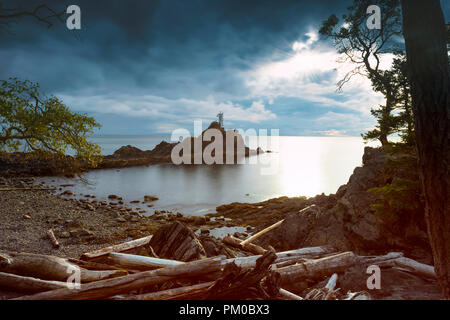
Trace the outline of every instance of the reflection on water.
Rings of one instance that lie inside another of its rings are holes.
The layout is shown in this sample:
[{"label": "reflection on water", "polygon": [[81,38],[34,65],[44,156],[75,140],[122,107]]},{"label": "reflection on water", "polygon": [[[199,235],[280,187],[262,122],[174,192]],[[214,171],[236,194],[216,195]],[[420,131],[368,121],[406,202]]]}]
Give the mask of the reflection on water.
[{"label": "reflection on water", "polygon": [[[75,179],[71,180],[63,178],[57,179],[56,183],[60,184],[77,183],[72,189],[75,193],[94,194],[100,200],[105,199],[110,194],[116,194],[123,197],[126,202],[134,200],[143,200],[144,195],[154,195],[160,198],[150,212],[161,209],[177,211],[188,214],[201,214],[213,212],[217,205],[235,202],[257,202],[280,196],[312,196],[322,193],[328,194],[336,192],[340,185],[345,184],[356,166],[361,166],[364,145],[360,137],[280,137],[278,152],[259,155],[257,164],[202,166],[178,166],[166,164],[134,168],[95,170],[84,175],[93,185],[87,185]],[[261,175],[261,168],[277,162],[276,175]],[[133,142],[122,139],[119,144],[133,144]],[[107,148],[113,149],[111,141]],[[154,146],[149,144],[148,149]]]}]

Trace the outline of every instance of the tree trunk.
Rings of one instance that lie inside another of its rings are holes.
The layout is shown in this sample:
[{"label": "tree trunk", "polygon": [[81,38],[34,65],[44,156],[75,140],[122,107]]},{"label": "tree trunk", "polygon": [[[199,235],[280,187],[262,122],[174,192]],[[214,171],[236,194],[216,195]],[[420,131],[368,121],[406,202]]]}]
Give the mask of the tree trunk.
[{"label": "tree trunk", "polygon": [[449,76],[449,63],[446,46],[446,32],[443,15],[439,0],[402,0],[403,22],[409,77],[413,102],[413,110],[415,121],[415,131],[416,143],[419,159],[419,170],[425,202],[425,214],[430,242],[432,248],[436,272],[446,298],[450,300],[450,218],[449,201],[450,197],[449,158],[450,151],[449,139],[450,106],[449,89],[450,85]]}]

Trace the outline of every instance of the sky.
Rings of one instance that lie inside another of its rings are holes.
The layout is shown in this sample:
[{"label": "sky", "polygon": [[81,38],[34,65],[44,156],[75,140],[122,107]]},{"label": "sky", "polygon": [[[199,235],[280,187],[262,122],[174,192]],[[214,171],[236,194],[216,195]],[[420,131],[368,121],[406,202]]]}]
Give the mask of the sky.
[{"label": "sky", "polygon": [[[193,120],[202,120],[205,128],[222,110],[226,128],[259,129],[279,129],[281,135],[318,136],[357,136],[373,127],[376,121],[370,114],[370,109],[384,102],[382,96],[373,92],[369,82],[363,78],[356,78],[345,86],[342,92],[336,92],[336,84],[352,66],[338,63],[339,56],[331,42],[321,38],[318,33],[321,22],[334,13],[341,15],[352,1],[252,0],[185,0],[99,1],[42,1],[59,12],[74,3],[81,8],[81,30],[68,30],[65,23],[57,23],[50,29],[30,18],[24,18],[0,33],[0,79],[15,77],[38,82],[45,93],[57,96],[73,111],[89,114],[102,124],[99,134],[170,134],[174,129],[183,128],[193,131]],[[33,7],[37,1],[3,1],[5,7]],[[442,2],[445,14],[449,13],[448,0]]]}]

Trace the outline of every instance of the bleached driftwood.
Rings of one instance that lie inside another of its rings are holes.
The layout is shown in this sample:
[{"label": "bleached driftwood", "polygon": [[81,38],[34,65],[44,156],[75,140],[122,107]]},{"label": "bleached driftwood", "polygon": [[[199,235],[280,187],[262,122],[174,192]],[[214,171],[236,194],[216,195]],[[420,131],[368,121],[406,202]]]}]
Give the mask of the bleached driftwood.
[{"label": "bleached driftwood", "polygon": [[325,287],[328,291],[332,291],[336,288],[338,276],[335,272],[330,278]]},{"label": "bleached driftwood", "polygon": [[261,255],[263,255],[267,250],[257,245],[250,243],[242,244],[244,243],[242,240],[232,236],[228,234],[227,236],[222,239],[223,242],[232,246],[243,249],[254,254]]},{"label": "bleached driftwood", "polygon": [[280,288],[279,293],[279,295],[283,298],[287,300],[304,300],[304,299],[297,295],[290,292],[290,291]]},{"label": "bleached driftwood", "polygon": [[401,252],[390,252],[390,253],[380,256],[360,256],[358,257],[359,261],[360,264],[369,265],[377,265],[382,263],[386,263],[393,260],[403,257],[403,253]]},{"label": "bleached driftwood", "polygon": [[0,264],[0,272],[10,273],[19,275],[47,280],[65,281],[79,269],[80,281],[83,282],[90,282],[126,274],[126,271],[115,270],[96,271],[81,269],[76,265],[66,259],[54,256],[26,253],[4,252],[2,254],[5,260],[7,258],[9,262],[4,264]]},{"label": "bleached driftwood", "polygon": [[57,249],[61,248],[60,247],[60,243],[57,240],[52,229],[50,229],[47,231],[47,235],[52,244],[53,247]]},{"label": "bleached driftwood", "polygon": [[245,245],[250,243],[254,241],[258,238],[270,231],[276,228],[281,225],[284,221],[284,219],[266,228],[251,236],[245,240],[241,242],[241,246],[244,248]]},{"label": "bleached driftwood", "polygon": [[85,253],[81,256],[81,260],[90,260],[102,257],[112,252],[123,252],[142,247],[148,244],[152,238],[152,235],[126,242],[96,250],[91,252]]},{"label": "bleached driftwood", "polygon": [[172,300],[193,299],[197,296],[203,296],[211,286],[216,282],[212,281],[207,282],[190,286],[176,288],[155,292],[154,292],[121,298],[117,300]]},{"label": "bleached driftwood", "polygon": [[382,266],[398,267],[416,275],[428,278],[432,278],[436,279],[436,274],[433,266],[423,264],[412,259],[404,257],[400,257],[395,259],[381,263],[381,267]]},{"label": "bleached driftwood", "polygon": [[282,283],[292,281],[297,281],[305,279],[312,279],[320,277],[328,276],[334,273],[339,273],[352,266],[355,264],[376,264],[380,265],[392,263],[403,257],[403,254],[399,252],[392,252],[382,256],[358,256],[351,252],[345,252],[319,259],[311,260],[298,264],[278,269],[282,277]]},{"label": "bleached driftwood", "polygon": [[358,260],[356,255],[352,252],[346,252],[319,259],[311,260],[299,264],[278,269],[281,276],[281,285],[301,281],[307,279],[315,279],[344,271],[347,268],[355,264]]},{"label": "bleached driftwood", "polygon": [[343,300],[369,300],[371,299],[369,294],[367,292],[363,291],[361,292],[348,292],[346,296],[346,297],[343,298]]},{"label": "bleached driftwood", "polygon": [[[180,261],[135,255],[120,253],[109,253],[104,260],[104,263],[109,263],[117,267],[134,270],[146,270],[185,263]],[[313,247],[311,248],[305,248],[276,253],[277,257],[275,263],[282,262],[296,261],[303,257],[311,257],[320,256],[332,252],[332,249],[327,247]],[[255,256],[232,258],[221,261],[224,266],[229,263],[233,262],[238,266],[244,269],[256,267],[256,260],[263,255],[255,255]]]},{"label": "bleached driftwood", "polygon": [[91,270],[123,270],[123,268],[121,268],[106,264],[97,262],[81,260],[72,258],[68,258],[69,262],[73,263],[84,269]]},{"label": "bleached driftwood", "polygon": [[[276,253],[277,258],[274,263],[279,263],[288,261],[297,260],[301,258],[311,258],[325,255],[333,252],[334,251],[331,247],[323,246],[318,247],[311,247],[292,250]],[[228,263],[233,262],[238,266],[242,268],[252,268],[256,266],[256,260],[263,255],[258,255],[254,256],[233,258],[222,261],[224,265]]]},{"label": "bleached driftwood", "polygon": [[138,270],[149,270],[162,267],[173,266],[178,265],[186,263],[174,260],[156,258],[136,255],[112,252],[108,254],[105,263],[111,264],[115,266],[121,267],[125,269]]},{"label": "bleached driftwood", "polygon": [[0,272],[0,288],[10,288],[15,290],[13,291],[21,291],[31,293],[46,291],[67,287],[66,282],[43,280],[31,277],[26,277],[13,274]]},{"label": "bleached driftwood", "polygon": [[218,257],[200,260],[174,266],[147,271],[111,279],[103,280],[98,281],[81,285],[81,288],[76,289],[59,289],[17,298],[19,300],[74,300],[101,299],[129,292],[133,290],[175,279],[193,278],[219,271],[222,267],[221,262],[226,257]]}]

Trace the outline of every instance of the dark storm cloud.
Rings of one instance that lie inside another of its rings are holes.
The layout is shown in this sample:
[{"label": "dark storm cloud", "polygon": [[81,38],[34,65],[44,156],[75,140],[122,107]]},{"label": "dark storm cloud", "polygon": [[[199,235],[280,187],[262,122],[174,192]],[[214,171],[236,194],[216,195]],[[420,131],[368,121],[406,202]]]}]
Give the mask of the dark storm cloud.
[{"label": "dark storm cloud", "polygon": [[[67,97],[76,110],[91,111],[101,118],[105,113],[105,128],[112,115],[125,116],[130,104],[134,109],[129,113],[148,117],[148,127],[155,128],[157,122],[167,121],[161,128],[180,123],[169,115],[164,121],[165,108],[177,107],[182,111],[185,102],[186,117],[195,116],[196,104],[204,105],[208,103],[225,104],[238,115],[241,108],[249,108],[259,99],[252,99],[242,74],[279,55],[279,59],[285,59],[292,47],[292,42],[302,40],[311,27],[316,28],[332,13],[341,12],[350,1],[280,1],[256,0],[122,1],[76,1],[43,1],[56,10],[63,10],[73,3],[79,5],[82,13],[82,31],[70,31],[62,24],[57,23],[50,29],[30,18],[25,18],[9,27],[12,34],[2,32],[1,37],[0,57],[1,61],[0,78],[15,76],[39,82],[46,91]],[[257,102],[251,110],[272,120],[277,112],[275,103],[268,113]],[[4,1],[4,7],[32,8],[37,1]],[[132,129],[148,133],[152,130],[143,125]],[[237,105],[246,99],[250,99],[248,104]],[[282,119],[278,119],[277,124],[283,125]],[[207,117],[215,116],[212,111]],[[135,97],[147,96],[141,100]],[[255,117],[254,122],[263,118]]]}]

